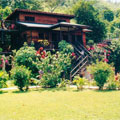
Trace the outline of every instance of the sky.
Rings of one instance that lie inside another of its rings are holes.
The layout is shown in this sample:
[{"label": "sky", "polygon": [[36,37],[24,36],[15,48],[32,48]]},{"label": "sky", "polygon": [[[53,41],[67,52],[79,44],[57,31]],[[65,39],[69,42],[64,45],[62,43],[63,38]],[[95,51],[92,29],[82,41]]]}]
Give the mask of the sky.
[{"label": "sky", "polygon": [[110,0],[113,2],[120,2],[120,0]]}]

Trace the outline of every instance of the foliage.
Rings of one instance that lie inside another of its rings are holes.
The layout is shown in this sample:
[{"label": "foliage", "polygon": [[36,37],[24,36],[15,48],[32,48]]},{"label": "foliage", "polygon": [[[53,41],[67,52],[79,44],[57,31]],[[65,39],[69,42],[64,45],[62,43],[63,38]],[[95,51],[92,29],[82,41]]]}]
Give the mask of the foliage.
[{"label": "foliage", "polygon": [[89,28],[93,31],[92,32],[87,34],[88,38],[89,39],[93,39],[95,43],[96,42],[99,42],[105,37],[106,33],[106,28],[104,22],[99,18],[99,14],[97,10],[95,9],[93,5],[94,5],[94,3],[90,1],[86,1],[82,0],[80,2],[76,3],[77,4],[73,7],[74,15],[75,13],[75,18],[78,24],[83,24],[91,26],[91,28]]},{"label": "foliage", "polygon": [[79,89],[82,90],[83,89],[83,85],[85,85],[86,79],[84,78],[82,78],[78,75],[74,77],[73,82],[74,83],[78,86],[77,87],[78,91]]},{"label": "foliage", "polygon": [[114,14],[112,10],[108,9],[107,9],[105,10],[104,11],[104,19],[105,19],[110,22],[111,21],[115,20],[114,19]]},{"label": "foliage", "polygon": [[0,71],[0,88],[8,87],[7,86],[6,82],[9,78],[9,75],[4,71]]},{"label": "foliage", "polygon": [[19,49],[16,53],[15,58],[15,63],[18,63],[16,64],[20,66],[21,65],[27,66],[26,67],[32,71],[32,76],[36,76],[38,73],[38,63],[39,61],[36,55],[36,51],[34,47],[30,47],[25,44],[24,45],[24,46]]},{"label": "foliage", "polygon": [[3,9],[7,6],[11,6],[9,7],[13,10],[17,8],[24,9],[30,9],[35,10],[42,9],[41,4],[42,1],[36,0],[0,0],[0,3]]},{"label": "foliage", "polygon": [[110,51],[111,52],[109,58],[108,56],[109,62],[109,63],[113,63],[115,68],[115,72],[117,73],[120,72],[120,41],[118,40],[112,40],[110,47],[109,45],[108,48]]},{"label": "foliage", "polygon": [[100,61],[102,62],[98,62],[95,64],[93,64],[88,67],[88,68],[89,71],[92,75],[93,73],[94,79],[96,82],[96,83],[100,90],[102,90],[104,85],[107,81],[111,74],[113,74],[113,72],[112,67],[108,64],[104,62]]},{"label": "foliage", "polygon": [[63,53],[67,53],[68,54],[74,52],[74,50],[73,46],[64,40],[63,40],[59,42],[58,46],[59,50]]},{"label": "foliage", "polygon": [[115,82],[118,89],[120,89],[120,73],[117,73],[117,75],[115,77],[114,83]]},{"label": "foliage", "polygon": [[61,7],[65,4],[65,0],[44,0],[43,2],[45,7],[47,8],[49,12],[54,12],[57,8]]},{"label": "foliage", "polygon": [[17,66],[11,70],[11,78],[14,79],[14,84],[17,85],[20,91],[23,91],[25,87],[25,90],[28,90],[30,75],[30,71],[26,68],[24,67],[26,66]]},{"label": "foliage", "polygon": [[0,7],[0,12],[1,16],[0,14],[0,20],[4,19],[12,12],[10,7],[7,6],[3,9],[4,8]]},{"label": "foliage", "polygon": [[40,66],[40,71],[41,69],[44,73],[41,79],[41,85],[44,87],[54,87],[59,83],[60,83],[62,73],[65,73],[63,72],[67,73],[71,66],[71,60],[70,55],[66,54],[65,54],[58,52],[55,54],[51,55],[51,53],[49,52],[47,52],[47,56],[43,59],[41,59],[41,62],[39,66]]},{"label": "foliage", "polygon": [[91,46],[92,45],[94,45],[94,41],[92,40],[90,40],[86,43]]},{"label": "foliage", "polygon": [[118,85],[114,82],[112,82],[108,84],[107,89],[110,90],[116,90],[117,86]]},{"label": "foliage", "polygon": [[59,85],[58,87],[60,88],[70,86],[70,84],[71,84],[69,80],[65,79],[62,79],[62,80]]},{"label": "foliage", "polygon": [[111,55],[110,54],[108,50],[106,49],[106,45],[102,44],[95,44],[92,46],[87,46],[88,51],[91,53],[92,57],[92,59],[91,59],[93,63],[96,63],[96,61],[103,61],[108,62],[107,56]]}]

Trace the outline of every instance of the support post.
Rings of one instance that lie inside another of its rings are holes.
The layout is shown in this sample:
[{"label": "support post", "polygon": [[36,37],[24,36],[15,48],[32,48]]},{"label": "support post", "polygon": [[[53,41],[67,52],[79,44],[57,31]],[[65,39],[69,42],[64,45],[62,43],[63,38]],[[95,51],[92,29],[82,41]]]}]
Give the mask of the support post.
[{"label": "support post", "polygon": [[83,44],[86,49],[86,35],[84,31],[82,34]]}]

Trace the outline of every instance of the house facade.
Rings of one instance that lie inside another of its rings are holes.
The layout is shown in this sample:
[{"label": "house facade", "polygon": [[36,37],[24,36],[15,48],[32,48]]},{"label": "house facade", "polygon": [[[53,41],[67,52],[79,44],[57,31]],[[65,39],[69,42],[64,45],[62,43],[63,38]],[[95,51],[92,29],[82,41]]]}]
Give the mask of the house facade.
[{"label": "house facade", "polygon": [[[37,50],[42,44],[40,43],[42,42],[47,42],[47,45],[43,47],[45,47],[45,49],[58,49],[58,45],[59,41],[64,40],[74,45],[75,45],[77,40],[79,42],[83,45],[86,46],[86,37],[85,33],[90,31],[88,30],[89,26],[77,24],[74,24],[70,23],[70,20],[74,18],[74,15],[61,14],[55,13],[43,12],[31,10],[17,9],[7,17],[2,26],[2,22],[1,24],[0,34],[1,36],[0,41],[2,46],[0,46],[1,48],[3,45],[3,49],[9,46],[10,45],[11,49],[16,49],[22,46],[24,42],[26,42],[30,45],[33,40],[34,43]],[[10,44],[6,46],[6,43],[7,45],[9,40]],[[7,34],[7,38],[6,36]]]},{"label": "house facade", "polygon": [[76,62],[73,68],[70,73],[70,77],[71,79],[77,74],[84,69],[87,64],[89,60],[87,59],[91,57],[89,52],[86,48],[86,32],[91,32],[91,30],[89,30],[90,27],[86,25],[83,25],[70,23],[70,20],[74,18],[76,16],[72,15],[63,14],[55,13],[43,12],[31,10],[17,9],[6,18],[6,20],[2,21],[1,20],[0,37],[0,48],[2,48],[4,54],[10,52],[15,49],[18,49],[23,46],[24,42],[27,42],[30,46],[33,42],[36,49],[37,50],[42,46],[43,48],[47,50],[58,49],[58,44],[61,40],[65,40],[71,44],[73,45],[75,53],[77,57]]}]

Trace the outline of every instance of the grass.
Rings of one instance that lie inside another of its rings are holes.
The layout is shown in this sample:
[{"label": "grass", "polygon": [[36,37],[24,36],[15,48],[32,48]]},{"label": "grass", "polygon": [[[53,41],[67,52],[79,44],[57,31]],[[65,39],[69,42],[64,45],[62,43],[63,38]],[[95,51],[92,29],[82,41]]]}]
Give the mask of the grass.
[{"label": "grass", "polygon": [[64,89],[39,89],[38,91],[34,90],[26,92],[12,91],[4,92],[0,92],[0,120],[120,120],[120,91],[102,91],[88,90],[78,91],[71,89],[68,90]]}]

